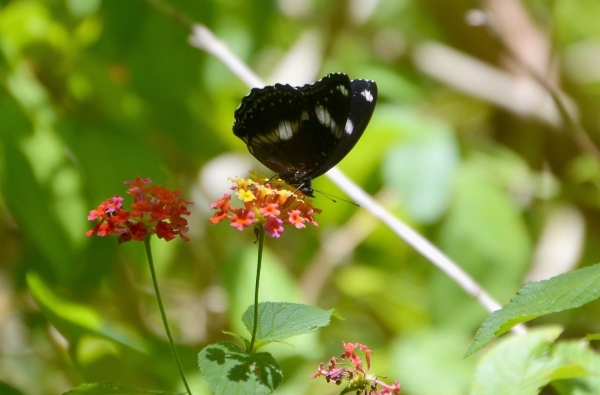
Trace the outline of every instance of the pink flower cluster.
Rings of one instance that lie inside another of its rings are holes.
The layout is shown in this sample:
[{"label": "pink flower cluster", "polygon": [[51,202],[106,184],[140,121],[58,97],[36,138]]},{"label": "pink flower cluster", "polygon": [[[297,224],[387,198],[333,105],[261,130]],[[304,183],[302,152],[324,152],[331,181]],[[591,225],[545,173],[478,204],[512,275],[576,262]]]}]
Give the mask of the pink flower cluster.
[{"label": "pink flower cluster", "polygon": [[[366,346],[359,343],[343,343],[345,352],[341,356],[342,360],[349,360],[351,365],[344,361],[340,362],[337,357],[331,357],[326,369],[322,362],[319,366],[317,373],[311,376],[313,379],[317,377],[324,376],[328,382],[333,382],[339,386],[344,380],[348,380],[348,387],[341,393],[348,393],[355,390],[356,394],[371,395],[397,395],[401,393],[399,381],[394,381],[393,385],[389,385],[380,380],[378,376],[374,376],[370,371],[370,358],[372,351]],[[354,352],[357,348],[365,353],[365,357],[367,365],[367,370],[363,370],[363,364],[362,359]]]},{"label": "pink flower cluster", "polygon": [[321,210],[313,207],[300,192],[293,192],[286,188],[292,188],[280,180],[270,180],[252,173],[250,179],[237,178],[229,178],[235,184],[230,188],[235,191],[235,195],[243,204],[243,208],[236,208],[230,204],[233,195],[227,193],[209,207],[214,210],[219,210],[210,220],[214,225],[224,220],[230,221],[232,227],[241,230],[256,223],[261,224],[267,235],[276,238],[280,237],[284,230],[284,226],[290,225],[300,229],[306,227],[305,222],[318,226],[313,216],[314,212],[320,214]]},{"label": "pink flower cluster", "polygon": [[194,203],[185,200],[180,197],[182,191],[173,191],[162,186],[158,185],[147,187],[151,182],[150,178],[142,179],[138,176],[134,181],[126,181],[125,184],[129,186],[127,193],[133,196],[134,200],[130,210],[123,210],[123,198],[115,196],[101,203],[96,210],[91,210],[88,217],[90,221],[101,220],[92,229],[85,233],[88,237],[96,234],[101,237],[117,234],[119,243],[135,240],[143,241],[147,235],[155,234],[160,238],[170,241],[178,234],[185,242],[190,240],[183,234],[188,231],[187,220],[181,217],[190,214],[186,206]]}]

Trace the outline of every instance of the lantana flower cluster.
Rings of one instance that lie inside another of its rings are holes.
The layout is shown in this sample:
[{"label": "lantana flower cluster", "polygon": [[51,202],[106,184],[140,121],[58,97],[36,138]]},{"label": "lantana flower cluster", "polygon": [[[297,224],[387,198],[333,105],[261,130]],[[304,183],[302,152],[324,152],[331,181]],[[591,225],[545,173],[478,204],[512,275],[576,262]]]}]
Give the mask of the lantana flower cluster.
[{"label": "lantana flower cluster", "polygon": [[[371,395],[396,395],[401,393],[399,381],[394,381],[393,385],[388,385],[370,372],[370,358],[372,351],[365,345],[358,343],[343,343],[345,352],[341,355],[342,363],[336,357],[332,357],[328,363],[327,368],[321,363],[316,373],[310,377],[315,378],[322,376],[326,378],[327,382],[333,382],[339,386],[343,381],[348,381],[348,387],[341,393],[348,393],[356,390],[356,394]],[[355,348],[364,352],[367,365],[365,372],[361,358],[355,352]],[[343,361],[348,360],[349,362]]]},{"label": "lantana flower cluster", "polygon": [[210,209],[219,210],[210,220],[211,223],[216,224],[224,220],[230,221],[230,225],[240,231],[254,224],[262,225],[265,232],[270,237],[279,238],[284,230],[284,226],[293,226],[299,229],[306,227],[306,222],[318,227],[318,225],[313,216],[314,213],[321,213],[320,209],[313,207],[303,194],[298,191],[291,191],[289,186],[280,180],[270,180],[251,171],[249,180],[238,177],[228,178],[234,185],[230,188],[235,191],[235,196],[243,203],[243,207],[239,208],[231,205],[232,194],[227,193],[215,203],[210,204]]},{"label": "lantana flower cluster", "polygon": [[148,186],[152,181],[148,178],[142,179],[138,175],[135,180],[123,182],[129,186],[127,193],[133,196],[134,202],[131,206],[131,210],[123,209],[123,198],[118,196],[111,197],[99,205],[97,209],[91,210],[88,217],[90,221],[101,220],[94,227],[85,234],[89,237],[95,234],[101,237],[117,234],[119,243],[135,240],[142,241],[149,235],[155,234],[160,238],[170,241],[178,235],[185,241],[190,241],[184,234],[189,230],[187,220],[181,216],[190,214],[186,206],[194,204],[181,198],[181,191],[174,191],[159,185]]}]

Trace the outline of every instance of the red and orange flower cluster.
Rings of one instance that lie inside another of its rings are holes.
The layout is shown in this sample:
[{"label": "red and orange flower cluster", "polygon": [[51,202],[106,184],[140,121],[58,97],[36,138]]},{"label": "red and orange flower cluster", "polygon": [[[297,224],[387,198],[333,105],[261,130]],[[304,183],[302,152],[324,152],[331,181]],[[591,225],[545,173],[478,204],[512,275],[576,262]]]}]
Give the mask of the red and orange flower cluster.
[{"label": "red and orange flower cluster", "polygon": [[180,197],[182,191],[173,191],[159,185],[147,186],[152,181],[148,178],[142,180],[139,176],[133,181],[126,181],[125,184],[129,186],[127,193],[133,196],[134,202],[131,206],[131,212],[122,208],[123,198],[115,196],[100,204],[97,209],[91,211],[88,220],[93,221],[100,220],[93,229],[87,232],[86,237],[96,234],[101,237],[117,234],[119,243],[126,242],[132,239],[142,241],[149,235],[155,234],[160,238],[170,241],[178,235],[185,241],[190,241],[184,234],[188,231],[187,220],[181,217],[190,214],[186,206],[194,203],[185,200]]},{"label": "red and orange flower cluster", "polygon": [[305,222],[318,226],[313,216],[314,213],[321,213],[320,209],[313,207],[299,191],[293,192],[285,188],[291,188],[281,180],[270,180],[251,172],[251,179],[235,178],[229,178],[235,185],[230,188],[236,191],[235,195],[243,204],[244,208],[237,208],[229,204],[233,196],[227,193],[209,207],[214,210],[219,210],[210,220],[214,225],[226,219],[231,222],[231,226],[241,231],[245,228],[255,223],[261,224],[264,230],[268,236],[278,238],[284,230],[284,226],[289,225],[299,228],[306,228]]},{"label": "red and orange flower cluster", "polygon": [[[332,357],[328,363],[327,369],[325,369],[323,363],[320,364],[317,373],[311,376],[313,379],[317,377],[324,376],[328,382],[333,382],[339,385],[344,380],[348,380],[348,386],[342,393],[354,391],[358,394],[371,395],[396,395],[401,393],[399,381],[394,381],[393,385],[389,385],[380,380],[378,376],[374,376],[370,371],[370,356],[373,352],[367,346],[357,343],[343,343],[345,352],[341,356],[342,360],[346,359],[350,361],[351,365],[346,362],[340,362],[336,357]],[[357,348],[364,352],[367,365],[367,370],[363,370],[363,363],[361,359],[355,352]],[[345,367],[336,367],[341,364]]]}]

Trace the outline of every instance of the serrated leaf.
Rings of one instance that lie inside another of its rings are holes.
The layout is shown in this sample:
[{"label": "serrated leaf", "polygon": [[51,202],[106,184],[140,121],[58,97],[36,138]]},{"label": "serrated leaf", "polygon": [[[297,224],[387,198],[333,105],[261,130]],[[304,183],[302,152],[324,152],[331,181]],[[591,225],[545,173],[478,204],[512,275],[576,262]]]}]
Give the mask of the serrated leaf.
[{"label": "serrated leaf", "polygon": [[102,394],[121,395],[173,395],[172,392],[142,390],[138,388],[121,384],[113,384],[109,382],[105,383],[100,383],[86,384],[62,394],[65,395],[70,395],[91,394],[98,395]]},{"label": "serrated leaf", "polygon": [[[333,309],[327,311],[311,306],[301,304],[285,303],[266,302],[258,304],[258,326],[255,340],[267,342],[278,341],[283,341],[288,338],[312,332],[321,327],[329,325],[332,315],[341,318],[339,314]],[[243,313],[242,321],[250,333],[252,333],[254,318],[254,304]]]},{"label": "serrated leaf", "polygon": [[538,282],[529,283],[520,289],[517,294],[506,306],[488,316],[476,333],[474,340],[466,354],[468,356],[476,352],[496,337],[506,332],[516,324],[522,323],[543,315],[579,307],[600,297],[600,264],[580,269]]},{"label": "serrated leaf", "polygon": [[247,354],[234,344],[229,342],[223,342],[207,346],[201,351],[198,357],[199,368],[211,391],[215,395],[233,395],[237,394],[260,395],[266,395],[272,393],[279,385],[283,376],[281,369],[273,357],[268,353],[257,353]]},{"label": "serrated leaf", "polygon": [[574,377],[587,374],[581,366],[574,365],[569,361],[565,361],[561,356],[552,354],[553,341],[560,335],[562,330],[556,327],[535,330],[523,335],[515,335],[507,338],[497,345],[482,358],[477,367],[473,384],[470,395],[533,395],[538,394],[540,389],[555,378]]}]

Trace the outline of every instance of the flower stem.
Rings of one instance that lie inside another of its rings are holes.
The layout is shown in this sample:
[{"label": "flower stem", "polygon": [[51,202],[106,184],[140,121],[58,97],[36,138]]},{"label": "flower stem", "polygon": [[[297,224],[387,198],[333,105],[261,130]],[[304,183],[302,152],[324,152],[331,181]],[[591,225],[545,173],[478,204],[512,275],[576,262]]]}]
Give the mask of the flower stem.
[{"label": "flower stem", "polygon": [[189,395],[192,395],[185,377],[175,346],[168,324],[162,300],[159,289],[152,256],[150,244],[150,235],[144,239],[145,248],[147,255],[152,278],[155,292],[164,327],[168,338],[170,347],[186,390]]},{"label": "flower stem", "polygon": [[256,275],[255,289],[254,306],[254,318],[252,334],[249,351],[251,354],[254,350],[254,346],[258,324],[258,303],[259,287],[261,266],[265,232],[262,226],[257,227],[258,231],[258,255]]}]

